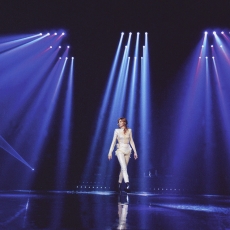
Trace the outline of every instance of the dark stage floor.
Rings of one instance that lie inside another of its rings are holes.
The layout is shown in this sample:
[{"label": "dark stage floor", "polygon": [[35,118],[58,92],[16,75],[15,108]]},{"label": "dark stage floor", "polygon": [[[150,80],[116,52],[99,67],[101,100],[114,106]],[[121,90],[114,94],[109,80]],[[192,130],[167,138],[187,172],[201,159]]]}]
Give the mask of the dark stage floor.
[{"label": "dark stage floor", "polygon": [[118,194],[111,192],[95,192],[97,191],[85,192],[67,191],[63,192],[51,191],[47,192],[23,191],[17,191],[3,192],[0,192],[0,229],[103,229],[107,230],[112,229],[171,229],[169,230],[178,229],[198,229],[202,230],[211,229],[215,230],[222,229],[230,229],[230,197],[226,196],[209,196],[161,195],[146,193],[132,193],[128,195],[119,196]]}]

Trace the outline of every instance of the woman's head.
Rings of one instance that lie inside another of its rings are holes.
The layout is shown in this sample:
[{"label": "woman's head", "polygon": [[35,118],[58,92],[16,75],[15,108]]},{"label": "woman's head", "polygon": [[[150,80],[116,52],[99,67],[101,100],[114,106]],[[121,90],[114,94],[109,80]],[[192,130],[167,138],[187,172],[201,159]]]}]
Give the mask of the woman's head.
[{"label": "woman's head", "polygon": [[118,125],[120,128],[124,128],[124,132],[126,133],[128,122],[126,118],[122,117],[121,116],[118,120]]}]

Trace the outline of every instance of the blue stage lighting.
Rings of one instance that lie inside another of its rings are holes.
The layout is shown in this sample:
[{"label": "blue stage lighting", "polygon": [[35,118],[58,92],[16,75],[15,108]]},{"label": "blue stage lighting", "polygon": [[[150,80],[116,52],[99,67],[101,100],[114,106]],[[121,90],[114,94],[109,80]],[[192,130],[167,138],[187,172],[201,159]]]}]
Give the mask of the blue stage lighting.
[{"label": "blue stage lighting", "polygon": [[68,50],[70,47],[71,46],[67,46]]},{"label": "blue stage lighting", "polygon": [[49,47],[52,48],[52,46]]},{"label": "blue stage lighting", "polygon": [[49,34],[51,33],[47,33],[47,36],[51,35]]},{"label": "blue stage lighting", "polygon": [[74,57],[71,58],[74,59]]},{"label": "blue stage lighting", "polygon": [[57,33],[54,33],[54,35],[57,35]]},{"label": "blue stage lighting", "polygon": [[203,33],[206,35],[209,33],[206,31]]},{"label": "blue stage lighting", "polygon": [[210,46],[213,47],[213,45]]},{"label": "blue stage lighting", "polygon": [[66,61],[68,58],[69,57],[66,57]]},{"label": "blue stage lighting", "polygon": [[61,35],[65,35],[64,31]]},{"label": "blue stage lighting", "polygon": [[216,31],[213,31],[213,34],[216,35]]},{"label": "blue stage lighting", "polygon": [[221,48],[224,46],[220,45]]},{"label": "blue stage lighting", "polygon": [[222,34],[224,34],[223,30],[221,33]]},{"label": "blue stage lighting", "polygon": [[42,36],[42,33],[40,33],[40,36]]},{"label": "blue stage lighting", "polygon": [[57,47],[60,49],[61,47],[62,46]]}]

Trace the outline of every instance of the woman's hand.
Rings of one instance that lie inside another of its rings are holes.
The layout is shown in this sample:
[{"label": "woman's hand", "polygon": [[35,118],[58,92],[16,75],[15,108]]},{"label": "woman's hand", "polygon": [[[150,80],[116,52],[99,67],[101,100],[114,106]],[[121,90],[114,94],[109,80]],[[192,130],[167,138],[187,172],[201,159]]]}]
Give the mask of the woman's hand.
[{"label": "woman's hand", "polygon": [[134,159],[136,160],[138,157],[137,153],[134,153]]},{"label": "woman's hand", "polygon": [[112,154],[108,154],[108,159],[111,160],[112,158]]}]

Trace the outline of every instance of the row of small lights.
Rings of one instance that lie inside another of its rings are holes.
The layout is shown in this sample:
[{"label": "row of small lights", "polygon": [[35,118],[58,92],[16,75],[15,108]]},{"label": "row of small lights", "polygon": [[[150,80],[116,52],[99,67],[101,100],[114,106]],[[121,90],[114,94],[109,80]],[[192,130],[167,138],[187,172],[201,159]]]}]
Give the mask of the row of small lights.
[{"label": "row of small lights", "polygon": [[[157,191],[155,190],[160,191],[160,190],[162,191],[166,190],[164,191],[182,191],[180,190],[184,191],[185,189],[167,188],[163,189],[165,188],[152,188],[154,189],[150,188],[152,190]],[[76,186],[77,190],[78,189],[84,188],[82,189],[87,188],[95,188],[99,189],[97,188],[101,189],[99,188],[103,189],[104,187],[104,189],[109,188],[111,187],[107,187],[93,186],[89,187],[91,186],[86,187],[88,186]]]},{"label": "row of small lights", "polygon": [[[67,46],[67,49],[71,48],[69,47],[71,46]],[[59,46],[58,49],[59,47],[59,49],[63,47]],[[53,48],[53,46],[50,46],[50,48]]]},{"label": "row of small lights", "polygon": [[[59,59],[62,59],[62,57],[59,57]],[[68,58],[69,57],[64,58],[67,60]],[[74,57],[73,57],[70,59],[74,59]]]},{"label": "row of small lights", "polygon": [[[60,34],[62,35],[62,36],[66,34],[64,32]],[[51,35],[50,33],[45,34],[48,36]],[[56,33],[52,34],[54,35],[56,36],[58,34]],[[40,37],[41,36],[44,34],[40,33]]]},{"label": "row of small lights", "polygon": [[[204,48],[204,45],[200,46],[203,48]],[[221,48],[224,46],[220,45]],[[214,47],[212,44],[211,47]]]},{"label": "row of small lights", "polygon": [[[206,56],[205,58],[207,59],[209,57]],[[216,57],[213,56],[212,58],[214,59]],[[201,57],[198,58],[201,59]]]},{"label": "row of small lights", "polygon": [[[206,32],[205,30],[204,34],[208,34],[207,30]],[[216,31],[213,31],[214,36],[216,33]],[[223,30],[221,33],[222,34],[224,34]],[[230,35],[230,32],[229,33]]]}]

